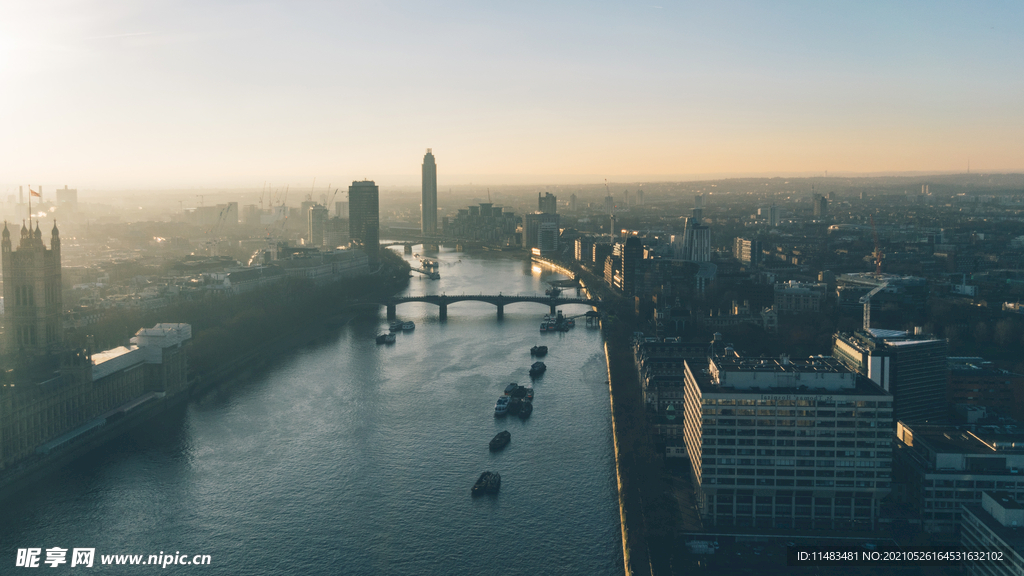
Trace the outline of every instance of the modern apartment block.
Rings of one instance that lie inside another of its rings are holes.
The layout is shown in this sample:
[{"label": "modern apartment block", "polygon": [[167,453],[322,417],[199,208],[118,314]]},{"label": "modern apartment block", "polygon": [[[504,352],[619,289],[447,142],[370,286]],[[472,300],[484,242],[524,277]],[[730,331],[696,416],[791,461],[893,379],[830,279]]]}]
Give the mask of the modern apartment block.
[{"label": "modern apartment block", "polygon": [[703,363],[686,361],[684,435],[689,454],[698,510],[706,526],[729,526],[788,529],[875,529],[879,518],[880,502],[891,491],[891,439],[892,397],[871,381],[854,373],[835,359],[818,356],[802,360],[713,357]]},{"label": "modern apartment block", "polygon": [[962,570],[973,576],[1019,576],[1024,570],[1024,508],[1010,493],[1001,492],[983,491],[980,504],[969,504],[964,506],[961,527],[961,542],[964,550],[969,551],[995,550],[1003,555],[1003,562],[971,558],[962,563]]}]

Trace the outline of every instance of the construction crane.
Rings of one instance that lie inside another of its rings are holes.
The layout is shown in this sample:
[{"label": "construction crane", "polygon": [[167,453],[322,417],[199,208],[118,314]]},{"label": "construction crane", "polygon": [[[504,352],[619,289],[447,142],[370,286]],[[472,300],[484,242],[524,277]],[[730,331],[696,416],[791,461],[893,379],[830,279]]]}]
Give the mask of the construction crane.
[{"label": "construction crane", "polygon": [[885,289],[889,286],[889,282],[885,282],[873,289],[864,296],[860,298],[860,302],[863,306],[863,329],[866,331],[870,329],[870,321],[871,299],[877,294]]}]

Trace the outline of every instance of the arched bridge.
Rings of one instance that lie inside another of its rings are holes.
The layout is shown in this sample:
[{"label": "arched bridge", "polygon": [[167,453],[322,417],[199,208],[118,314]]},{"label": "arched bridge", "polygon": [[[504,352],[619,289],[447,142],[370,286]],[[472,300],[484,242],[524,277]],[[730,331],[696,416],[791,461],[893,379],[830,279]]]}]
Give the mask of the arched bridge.
[{"label": "arched bridge", "polygon": [[598,307],[602,305],[601,300],[575,297],[554,297],[542,295],[450,295],[442,294],[440,295],[409,296],[390,299],[385,303],[387,310],[387,317],[390,322],[396,318],[398,305],[410,302],[424,302],[434,304],[439,307],[439,318],[446,321],[448,305],[465,301],[473,301],[490,303],[497,307],[497,318],[502,319],[505,305],[523,302],[530,302],[549,306],[551,314],[555,314],[557,306],[571,304],[581,304]]}]

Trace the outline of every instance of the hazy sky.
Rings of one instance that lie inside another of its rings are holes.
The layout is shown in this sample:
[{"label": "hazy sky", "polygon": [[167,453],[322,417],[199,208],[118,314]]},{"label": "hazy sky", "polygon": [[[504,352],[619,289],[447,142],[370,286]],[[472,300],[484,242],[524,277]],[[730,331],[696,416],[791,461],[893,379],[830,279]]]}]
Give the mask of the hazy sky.
[{"label": "hazy sky", "polygon": [[71,0],[0,3],[0,189],[27,182],[80,187],[305,184],[368,178],[387,184],[414,184],[426,147],[435,149],[440,185],[533,180],[666,179],[688,175],[965,170],[969,156],[973,171],[1024,171],[1024,2],[667,2],[486,2],[338,2],[186,0]]}]

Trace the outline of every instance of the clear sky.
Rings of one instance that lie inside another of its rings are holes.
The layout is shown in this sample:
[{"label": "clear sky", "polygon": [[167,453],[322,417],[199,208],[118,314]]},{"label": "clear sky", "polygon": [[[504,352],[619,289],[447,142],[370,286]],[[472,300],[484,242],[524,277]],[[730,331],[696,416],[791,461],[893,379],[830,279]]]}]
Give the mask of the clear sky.
[{"label": "clear sky", "polygon": [[94,186],[251,186],[372,179],[387,184],[415,184],[425,148],[434,148],[440,184],[666,179],[700,175],[938,171],[980,171],[1024,171],[1024,2],[794,2],[621,2],[472,1],[346,2],[184,0],[14,0],[0,3],[0,188],[29,182]]}]

